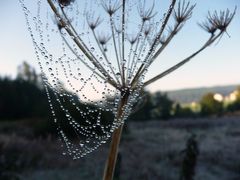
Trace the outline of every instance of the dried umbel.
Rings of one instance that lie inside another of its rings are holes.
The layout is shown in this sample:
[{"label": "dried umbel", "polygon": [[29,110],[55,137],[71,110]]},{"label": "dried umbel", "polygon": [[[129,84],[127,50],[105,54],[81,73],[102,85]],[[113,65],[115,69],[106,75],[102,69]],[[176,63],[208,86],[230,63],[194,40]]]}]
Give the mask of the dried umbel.
[{"label": "dried umbel", "polygon": [[102,0],[101,2],[102,6],[107,13],[111,16],[119,9],[120,9],[122,4],[121,3],[120,1],[114,1]]},{"label": "dried umbel", "polygon": [[94,29],[102,23],[101,17],[100,19],[100,16],[96,17],[95,18],[94,14],[90,15],[92,14],[87,14],[87,20],[88,26],[89,26],[91,30],[96,30]]},{"label": "dried umbel", "polygon": [[[180,61],[172,67],[145,81],[146,73],[153,62],[157,61],[159,56],[183,27],[187,20],[191,18],[195,5],[185,0],[171,0],[167,9],[159,13],[160,2],[152,0],[148,1],[144,0],[97,0],[67,1],[54,0],[38,1],[36,8],[30,11],[26,6],[24,0],[20,0],[25,14],[29,32],[32,38],[37,57],[42,73],[54,121],[66,151],[64,154],[72,156],[76,159],[82,157],[95,150],[112,136],[112,141],[104,179],[111,179],[123,124],[133,109],[133,105],[139,100],[141,92],[145,87],[179,68],[212,44],[225,33],[235,14],[227,10],[208,14],[205,22],[199,25],[211,35],[206,41],[199,49]],[[73,141],[68,133],[69,129],[76,136]],[[112,116],[112,120],[104,120],[105,115]]]},{"label": "dried umbel", "polygon": [[[219,14],[216,10],[212,15],[211,12],[208,13],[207,20],[201,24],[199,24],[203,29],[212,34],[213,34],[218,30],[222,32],[225,32],[228,26],[231,22],[233,18],[235,13],[232,13],[227,9],[226,11],[220,11]],[[236,7],[234,11],[234,12],[236,11]]]},{"label": "dried umbel", "polygon": [[146,1],[144,1],[144,4],[140,7],[139,8],[139,14],[143,22],[148,21],[150,21],[157,13],[158,12],[154,12],[155,3],[153,3],[152,7],[148,9],[145,9]]}]

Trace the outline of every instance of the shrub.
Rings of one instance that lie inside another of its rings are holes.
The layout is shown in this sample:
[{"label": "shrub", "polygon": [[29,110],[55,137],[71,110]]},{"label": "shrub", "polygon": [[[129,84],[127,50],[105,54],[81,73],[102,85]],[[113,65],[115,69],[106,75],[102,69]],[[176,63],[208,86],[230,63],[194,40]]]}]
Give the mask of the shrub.
[{"label": "shrub", "polygon": [[202,98],[200,102],[201,108],[201,115],[205,116],[208,115],[221,115],[223,111],[223,103],[215,99],[214,100],[214,95],[213,93],[209,93],[205,95]]}]

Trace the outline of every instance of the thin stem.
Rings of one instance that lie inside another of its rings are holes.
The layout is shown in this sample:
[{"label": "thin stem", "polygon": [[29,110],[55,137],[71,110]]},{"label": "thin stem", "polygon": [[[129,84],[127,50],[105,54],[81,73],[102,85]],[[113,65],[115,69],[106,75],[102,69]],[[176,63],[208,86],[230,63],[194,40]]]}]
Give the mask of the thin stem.
[{"label": "thin stem", "polygon": [[125,86],[125,25],[126,27],[125,22],[125,12],[126,0],[121,0],[123,1],[122,12],[122,63],[123,61],[122,66],[122,70],[123,82],[123,86]]},{"label": "thin stem", "polygon": [[[161,37],[166,26],[169,20],[175,5],[176,1],[177,0],[172,0],[172,1],[168,9],[168,12],[163,22],[160,30],[158,34],[150,48],[149,52],[145,58],[145,61],[147,61],[150,56],[151,58],[152,53],[154,50],[157,44],[161,38]],[[140,76],[140,74],[145,64],[144,62],[143,62],[135,76],[131,83],[131,86],[133,86],[133,84],[136,84]]]},{"label": "thin stem", "polygon": [[166,40],[162,45],[153,56],[151,59],[150,64],[149,62],[149,67],[154,61],[163,51],[169,44],[173,38],[179,31],[181,28],[180,23],[177,23],[174,27],[174,28],[170,34],[167,38]]},{"label": "thin stem", "polygon": [[[118,67],[119,69],[119,73],[122,74],[121,70],[119,57],[117,49],[116,41],[115,37],[114,26],[113,18],[114,17],[110,16],[110,21],[111,27],[112,35],[114,46],[115,53],[117,60]],[[123,84],[123,80],[122,78],[122,82]]]},{"label": "thin stem", "polygon": [[[186,5],[184,0],[182,4],[181,4],[180,0],[178,4],[178,8],[177,13],[174,9],[174,18],[176,21],[174,28],[170,33],[167,39],[162,44],[155,54],[150,56],[149,55],[147,59],[145,59],[146,64],[141,66],[137,74],[139,78],[145,71],[156,59],[162,52],[167,46],[173,38],[180,30],[183,26],[186,21],[190,18],[192,14],[192,10],[194,9],[195,5],[191,6],[189,1]],[[161,36],[160,34],[159,39],[160,37],[159,41],[160,43]],[[158,46],[158,43],[155,45]],[[162,32],[160,31],[162,34],[163,32],[162,30]],[[169,13],[171,11],[170,9]]]},{"label": "thin stem", "polygon": [[[182,23],[178,23],[174,26],[174,28],[165,41],[162,45],[153,56],[153,58],[152,56],[149,63],[146,64],[148,65],[142,66],[141,65],[141,70],[138,74],[138,77],[140,77],[145,71],[156,59],[163,51],[169,44],[174,37],[180,30],[181,29],[183,25]],[[182,24],[182,26],[180,25]]]},{"label": "thin stem", "polygon": [[143,42],[140,48],[138,55],[137,60],[133,67],[131,67],[131,72],[130,77],[132,77],[137,66],[139,58],[140,58],[142,52],[144,47],[144,43],[145,43],[147,37],[145,37]]},{"label": "thin stem", "polygon": [[120,86],[120,83],[118,77],[117,77],[115,72],[112,67],[110,62],[104,50],[101,46],[96,36],[96,34],[94,30],[92,30],[95,40],[101,52],[104,57],[112,72],[117,81],[119,86]]},{"label": "thin stem", "polygon": [[[127,67],[127,71],[126,76],[128,79],[130,72],[130,61],[133,50],[133,44],[131,44],[130,49],[130,51],[128,56],[128,60],[127,64],[128,62]],[[126,84],[128,84],[127,82]],[[128,80],[127,81],[128,83]]]},{"label": "thin stem", "polygon": [[117,157],[120,141],[123,127],[123,123],[120,127],[113,132],[112,139],[110,146],[108,157],[105,167],[104,173],[103,180],[112,180],[113,178]]},{"label": "thin stem", "polygon": [[[107,160],[105,166],[104,174],[103,179],[104,180],[112,180],[114,174],[117,157],[119,147],[122,131],[124,125],[123,123],[113,132],[112,139],[110,146],[110,148]],[[122,97],[118,108],[117,117],[116,119],[119,121],[120,120],[123,118],[124,111],[124,107],[126,106],[128,99],[129,94],[128,93],[124,93],[124,96]]]},{"label": "thin stem", "polygon": [[[122,54],[121,45],[120,36],[118,32],[118,46],[119,50],[120,62],[122,60]],[[122,63],[120,63],[120,64],[121,64]]]},{"label": "thin stem", "polygon": [[80,41],[84,47],[84,49],[85,47],[87,51],[90,52],[91,56],[92,56],[95,58],[93,59],[97,59],[95,57],[91,52],[86,45],[83,40],[82,40],[73,26],[71,22],[67,16],[67,15],[64,10],[62,6],[60,6],[61,11],[64,17],[67,21],[67,24],[70,26],[72,30],[75,34],[75,35]]},{"label": "thin stem", "polygon": [[135,60],[135,59],[137,55],[136,56],[138,48],[140,40],[140,39],[143,29],[145,22],[146,21],[142,21],[142,23],[139,33],[137,40],[136,47],[135,48],[134,55],[132,60],[131,69],[131,71]]},{"label": "thin stem", "polygon": [[212,44],[215,40],[219,38],[223,33],[223,32],[222,30],[219,34],[214,37],[214,35],[212,35],[209,39],[199,50],[194,53],[177,64],[168,69],[160,74],[156,76],[144,83],[143,88],[154,82],[167,75],[176,70],[188,62],[194,57],[197,55]]}]

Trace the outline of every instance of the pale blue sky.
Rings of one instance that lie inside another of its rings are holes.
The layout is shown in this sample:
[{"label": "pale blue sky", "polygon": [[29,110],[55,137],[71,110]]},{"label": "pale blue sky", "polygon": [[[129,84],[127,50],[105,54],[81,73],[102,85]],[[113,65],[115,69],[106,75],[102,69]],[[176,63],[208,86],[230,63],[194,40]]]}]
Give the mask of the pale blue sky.
[{"label": "pale blue sky", "polygon": [[[210,10],[222,10],[228,8],[233,10],[236,4],[239,6],[235,18],[228,30],[231,37],[230,39],[226,34],[218,44],[211,47],[198,56],[191,62],[167,77],[160,80],[149,87],[149,89],[153,91],[160,90],[177,89],[189,87],[209,86],[231,84],[240,84],[240,12],[240,0],[198,0],[192,19],[187,24],[168,48],[166,51],[152,67],[149,71],[148,77],[152,76],[172,65],[186,56],[201,46],[205,38],[206,39],[208,34],[199,28],[196,23],[203,21],[209,9]],[[1,33],[0,34],[0,76],[6,75],[15,76],[16,68],[23,60],[25,60],[37,68],[37,66],[31,40],[26,27],[24,17],[21,9],[18,0],[1,0],[0,5]],[[167,0],[162,0],[163,4],[166,4]],[[195,0],[191,2],[196,2]]]}]

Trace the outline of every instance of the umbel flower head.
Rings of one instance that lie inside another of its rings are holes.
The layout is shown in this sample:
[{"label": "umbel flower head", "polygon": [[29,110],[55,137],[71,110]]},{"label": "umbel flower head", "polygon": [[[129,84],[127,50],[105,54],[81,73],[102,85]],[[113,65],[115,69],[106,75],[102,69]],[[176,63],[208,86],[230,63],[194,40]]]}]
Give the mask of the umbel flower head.
[{"label": "umbel flower head", "polygon": [[137,40],[138,38],[138,33],[135,34],[130,34],[132,35],[128,34],[127,35],[127,39],[132,46]]},{"label": "umbel flower head", "polygon": [[220,11],[219,13],[216,11],[215,10],[213,14],[210,12],[208,12],[207,20],[200,24],[199,22],[200,27],[207,31],[208,32],[212,34],[213,34],[217,31],[215,30],[221,30],[219,31],[225,32],[228,26],[231,22],[234,16],[236,11],[236,6],[235,9],[233,13],[230,12],[228,8],[226,11]]},{"label": "umbel flower head", "polygon": [[111,16],[118,10],[120,9],[122,5],[120,1],[118,0],[117,0],[114,2],[110,1],[108,2],[105,0],[100,1],[102,2],[102,6],[107,13]]},{"label": "umbel flower head", "polygon": [[[183,28],[184,24],[191,18],[195,5],[186,0],[171,0],[163,13],[157,13],[161,7],[160,1],[150,0],[77,0],[71,8],[66,8],[75,0],[48,0],[40,2],[37,6],[47,3],[49,9],[36,7],[41,11],[34,10],[30,13],[23,7],[29,29],[35,47],[37,59],[42,71],[46,90],[48,94],[51,110],[56,124],[67,155],[79,158],[95,150],[102,144],[107,142],[111,135],[121,128],[141,97],[141,92],[147,86],[181,67],[223,36],[236,13],[228,10],[224,11],[209,13],[205,22],[199,26],[211,34],[198,49],[187,56],[174,65],[150,78],[146,79],[149,68],[155,62],[159,60],[161,54]],[[77,140],[72,140],[66,129],[71,129],[76,136]],[[27,1],[19,0],[25,8]],[[51,20],[50,11],[55,19],[55,24]],[[68,91],[64,92],[63,82]],[[136,32],[129,36],[128,32]],[[111,120],[104,119],[107,115]],[[93,16],[98,13],[102,16]],[[59,118],[60,114],[65,116]]]},{"label": "umbel flower head", "polygon": [[98,40],[99,42],[102,46],[106,45],[107,42],[111,39],[111,35],[107,34],[106,34],[102,32],[102,33],[98,35]]},{"label": "umbel flower head", "polygon": [[95,17],[94,14],[89,14],[88,12],[86,16],[88,25],[89,26],[91,30],[95,30],[97,26],[98,26],[104,21],[99,17],[101,16]]},{"label": "umbel flower head", "polygon": [[[155,3],[153,3],[151,8],[147,9],[144,8],[146,7],[140,7],[138,8],[138,12],[143,22],[148,21],[150,21],[157,13],[155,12],[154,14]],[[141,6],[145,6],[145,2],[144,4]]]}]

